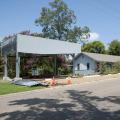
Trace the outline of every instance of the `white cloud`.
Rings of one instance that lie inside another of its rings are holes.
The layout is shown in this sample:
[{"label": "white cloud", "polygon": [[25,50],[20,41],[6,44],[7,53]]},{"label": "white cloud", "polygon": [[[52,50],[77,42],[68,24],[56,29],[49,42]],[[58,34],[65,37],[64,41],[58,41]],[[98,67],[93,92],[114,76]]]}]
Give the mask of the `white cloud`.
[{"label": "white cloud", "polygon": [[92,41],[100,39],[99,38],[99,34],[94,32],[92,32],[91,34],[90,32],[90,36],[89,40]]}]

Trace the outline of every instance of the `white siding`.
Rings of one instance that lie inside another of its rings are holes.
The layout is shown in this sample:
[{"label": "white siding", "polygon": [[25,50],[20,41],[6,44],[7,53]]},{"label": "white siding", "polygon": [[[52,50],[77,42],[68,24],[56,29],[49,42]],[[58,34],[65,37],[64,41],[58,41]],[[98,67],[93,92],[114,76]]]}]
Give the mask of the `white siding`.
[{"label": "white siding", "polygon": [[[92,59],[82,54],[80,56],[73,61],[73,73],[76,74],[91,74],[95,72],[96,66],[96,62]],[[88,71],[87,68],[87,63],[91,64],[90,65],[90,69]],[[77,65],[80,64],[80,70],[77,70]]]}]

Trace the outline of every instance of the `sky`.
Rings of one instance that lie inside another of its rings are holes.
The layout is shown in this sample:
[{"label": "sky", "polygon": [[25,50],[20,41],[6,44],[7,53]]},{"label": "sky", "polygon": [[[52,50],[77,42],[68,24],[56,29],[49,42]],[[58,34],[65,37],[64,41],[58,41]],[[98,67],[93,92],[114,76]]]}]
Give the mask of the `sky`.
[{"label": "sky", "polygon": [[[116,39],[120,40],[120,9],[119,4],[120,6],[120,0],[64,0],[68,5],[70,9],[72,9],[74,11],[77,18],[76,21],[76,25],[79,26],[84,27],[82,26],[87,26],[90,28],[91,32],[91,36],[90,40],[100,40],[107,44],[111,41],[115,39]],[[5,36],[16,33],[18,33],[25,30],[29,30],[32,32],[41,32],[41,27],[36,26],[34,22],[36,18],[38,18],[40,14],[42,6],[43,7],[48,7],[49,3],[50,2],[54,0],[0,0],[0,39]]]}]

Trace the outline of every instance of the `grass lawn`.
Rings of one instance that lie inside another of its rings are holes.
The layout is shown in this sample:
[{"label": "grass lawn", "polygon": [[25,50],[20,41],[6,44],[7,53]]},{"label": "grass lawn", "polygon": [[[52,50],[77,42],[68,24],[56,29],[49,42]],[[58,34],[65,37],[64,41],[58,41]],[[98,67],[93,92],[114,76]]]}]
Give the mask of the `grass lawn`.
[{"label": "grass lawn", "polygon": [[20,92],[33,90],[38,89],[44,88],[45,87],[39,86],[29,87],[16,85],[12,84],[9,82],[0,80],[0,95],[12,93]]}]

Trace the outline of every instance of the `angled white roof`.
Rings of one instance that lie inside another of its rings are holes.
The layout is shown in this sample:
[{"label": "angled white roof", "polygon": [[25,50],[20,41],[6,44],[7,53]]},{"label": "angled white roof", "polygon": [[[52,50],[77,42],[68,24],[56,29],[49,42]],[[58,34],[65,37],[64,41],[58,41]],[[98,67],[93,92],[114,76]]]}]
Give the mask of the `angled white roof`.
[{"label": "angled white roof", "polygon": [[80,44],[74,43],[63,41],[50,39],[38,37],[24,35],[18,34],[17,37],[17,52],[25,53],[40,54],[71,54],[75,53],[76,54],[81,52],[81,48]]}]

